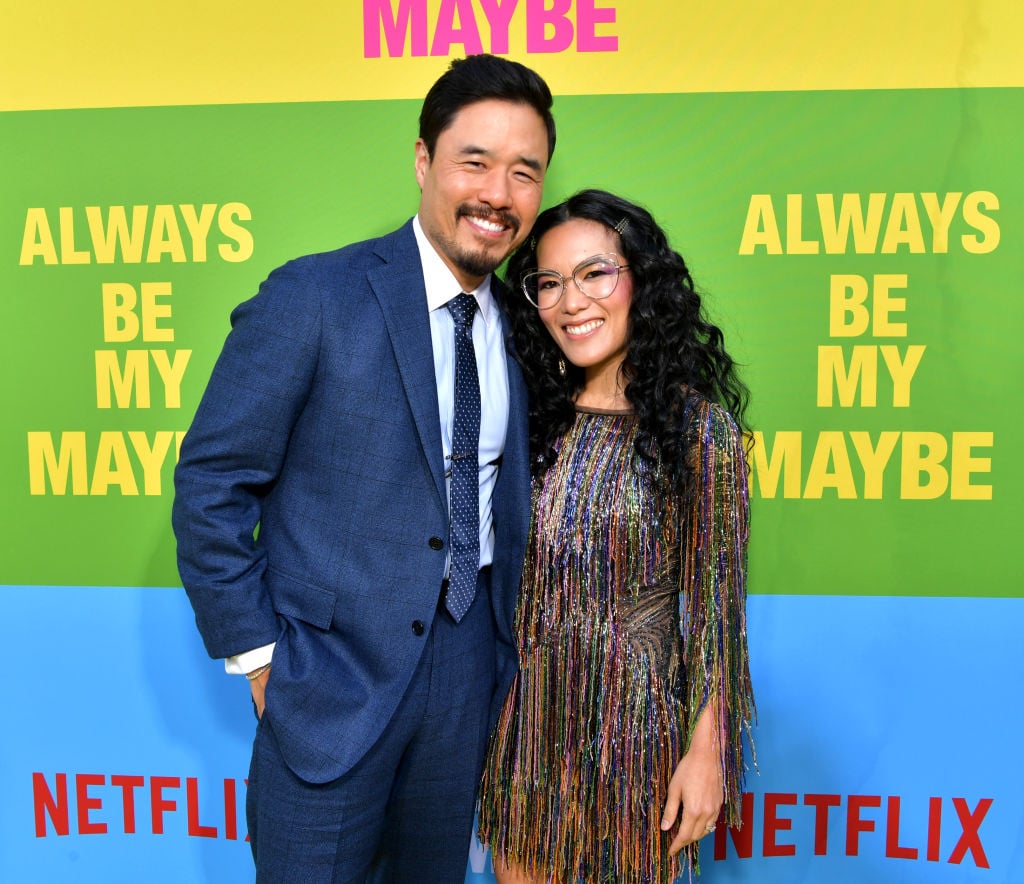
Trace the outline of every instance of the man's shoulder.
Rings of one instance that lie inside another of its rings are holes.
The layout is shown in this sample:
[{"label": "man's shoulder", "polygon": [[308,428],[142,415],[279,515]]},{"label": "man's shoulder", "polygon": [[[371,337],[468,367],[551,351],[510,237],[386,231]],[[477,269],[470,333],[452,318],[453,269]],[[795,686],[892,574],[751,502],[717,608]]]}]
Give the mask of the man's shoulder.
[{"label": "man's shoulder", "polygon": [[256,294],[238,306],[233,314],[233,322],[247,312],[278,317],[283,312],[313,316],[327,304],[350,303],[370,290],[377,272],[408,274],[418,265],[418,252],[410,223],[386,235],[350,244],[334,250],[309,254],[295,258],[273,269],[260,285]]},{"label": "man's shoulder", "polygon": [[342,272],[351,272],[357,269],[366,269],[389,262],[416,249],[410,221],[400,228],[384,235],[348,244],[333,250],[308,254],[290,260],[279,269],[306,275],[336,274]]}]

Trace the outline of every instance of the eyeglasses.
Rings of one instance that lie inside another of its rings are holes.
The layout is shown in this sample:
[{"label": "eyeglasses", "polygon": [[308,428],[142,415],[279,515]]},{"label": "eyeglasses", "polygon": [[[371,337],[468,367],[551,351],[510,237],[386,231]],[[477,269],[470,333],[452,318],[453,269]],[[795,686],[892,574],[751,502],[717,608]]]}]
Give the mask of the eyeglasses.
[{"label": "eyeglasses", "polygon": [[[581,293],[594,300],[606,299],[614,292],[621,271],[629,269],[627,265],[619,264],[619,256],[613,253],[590,256],[574,268],[571,278]],[[558,303],[564,293],[568,280],[555,270],[538,269],[524,275],[521,284],[523,292],[532,305],[541,310],[550,309]]]}]

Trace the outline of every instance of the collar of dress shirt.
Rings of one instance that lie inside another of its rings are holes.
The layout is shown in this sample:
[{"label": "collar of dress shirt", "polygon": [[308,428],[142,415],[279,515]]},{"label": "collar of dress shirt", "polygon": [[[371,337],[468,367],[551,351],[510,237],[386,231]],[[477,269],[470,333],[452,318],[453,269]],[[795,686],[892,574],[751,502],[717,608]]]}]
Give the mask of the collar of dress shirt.
[{"label": "collar of dress shirt", "polygon": [[[420,256],[424,277],[428,310],[432,311],[444,306],[461,291],[461,286],[428,239],[423,231],[419,218],[413,217],[413,228]],[[480,286],[470,293],[476,297],[480,311],[485,323],[490,324],[494,312],[490,284],[492,275],[488,274]]]}]

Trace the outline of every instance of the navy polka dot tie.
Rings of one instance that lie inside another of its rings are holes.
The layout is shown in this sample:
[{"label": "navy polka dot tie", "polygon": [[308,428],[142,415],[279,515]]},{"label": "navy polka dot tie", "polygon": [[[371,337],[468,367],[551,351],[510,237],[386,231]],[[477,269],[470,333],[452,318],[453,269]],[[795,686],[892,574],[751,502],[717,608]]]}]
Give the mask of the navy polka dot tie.
[{"label": "navy polka dot tie", "polygon": [[469,608],[475,594],[480,554],[479,531],[479,446],[481,411],[480,387],[472,335],[472,326],[477,306],[475,297],[462,292],[447,304],[454,319],[456,362],[454,416],[451,461],[451,525],[450,536],[451,568],[447,598],[447,608],[455,620],[459,621]]}]

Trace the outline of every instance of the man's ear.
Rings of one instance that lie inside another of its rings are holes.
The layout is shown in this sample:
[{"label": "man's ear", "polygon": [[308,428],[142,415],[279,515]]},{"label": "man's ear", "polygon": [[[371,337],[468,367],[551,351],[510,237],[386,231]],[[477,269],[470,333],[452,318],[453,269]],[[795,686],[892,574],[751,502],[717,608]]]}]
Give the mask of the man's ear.
[{"label": "man's ear", "polygon": [[418,138],[415,144],[415,171],[417,181],[421,189],[431,160],[429,152],[423,138]]}]

